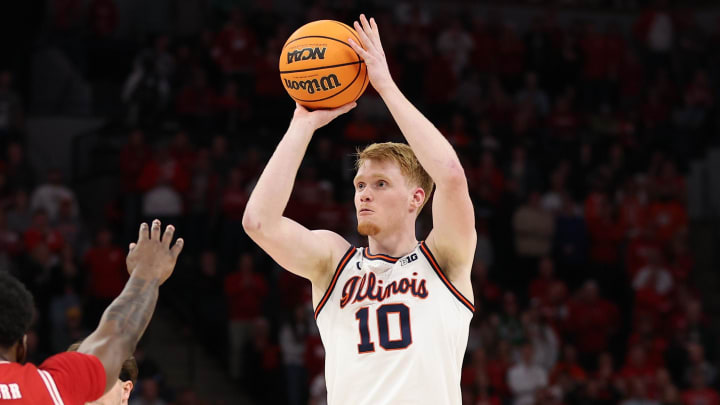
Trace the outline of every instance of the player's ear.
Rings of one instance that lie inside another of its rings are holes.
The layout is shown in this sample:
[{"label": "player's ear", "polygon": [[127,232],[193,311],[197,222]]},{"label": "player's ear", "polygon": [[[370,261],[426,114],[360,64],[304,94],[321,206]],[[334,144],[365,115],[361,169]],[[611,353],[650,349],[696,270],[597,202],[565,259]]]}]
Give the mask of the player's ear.
[{"label": "player's ear", "polygon": [[413,193],[411,201],[411,209],[414,210],[419,210],[426,198],[424,190],[420,187],[416,187]]},{"label": "player's ear", "polygon": [[128,401],[131,393],[134,387],[132,381],[125,381],[121,384],[122,390],[122,400],[127,401]]},{"label": "player's ear", "polygon": [[16,349],[16,361],[20,363],[25,363],[25,362],[27,358],[27,334],[24,334],[21,340],[17,342]]}]

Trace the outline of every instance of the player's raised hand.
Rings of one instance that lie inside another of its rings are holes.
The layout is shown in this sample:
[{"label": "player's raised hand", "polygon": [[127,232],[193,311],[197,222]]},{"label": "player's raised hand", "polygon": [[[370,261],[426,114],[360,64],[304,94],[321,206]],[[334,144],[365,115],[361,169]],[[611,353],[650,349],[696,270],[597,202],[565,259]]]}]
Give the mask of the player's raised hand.
[{"label": "player's raised hand", "polygon": [[308,124],[313,131],[318,129],[326,125],[339,116],[349,111],[355,107],[357,103],[353,102],[334,109],[322,110],[322,109],[311,111],[307,109],[303,106],[297,103],[296,106],[293,117],[293,122],[297,123],[299,122]]},{"label": "player's raised hand", "polygon": [[389,69],[380,38],[378,27],[374,18],[367,19],[365,15],[361,14],[358,21],[354,21],[354,27],[357,32],[362,44],[359,44],[352,38],[347,39],[350,45],[364,60],[367,68],[370,81],[374,88],[380,93],[385,89],[394,85]]},{"label": "player's raised hand", "polygon": [[164,283],[173,271],[178,257],[183,247],[184,243],[182,238],[178,239],[172,247],[170,246],[174,233],[174,226],[168,225],[161,237],[161,222],[157,219],[152,222],[150,229],[146,223],[142,223],[140,227],[138,239],[136,243],[131,243],[129,252],[126,258],[126,263],[130,274],[136,276],[143,278],[158,279],[160,283]]}]

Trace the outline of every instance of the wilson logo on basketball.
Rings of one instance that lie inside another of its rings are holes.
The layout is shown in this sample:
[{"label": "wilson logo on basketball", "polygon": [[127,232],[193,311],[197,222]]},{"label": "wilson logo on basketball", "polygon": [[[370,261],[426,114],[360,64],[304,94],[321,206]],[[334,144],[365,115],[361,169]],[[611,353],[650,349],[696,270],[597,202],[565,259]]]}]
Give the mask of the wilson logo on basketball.
[{"label": "wilson logo on basketball", "polygon": [[326,49],[325,47],[321,48],[316,47],[314,48],[306,48],[298,50],[291,51],[287,53],[287,63],[290,64],[297,61],[314,59],[324,59],[325,55]]},{"label": "wilson logo on basketball", "polygon": [[314,94],[316,92],[331,90],[341,85],[336,75],[331,73],[330,75],[317,79],[313,79],[297,81],[295,80],[283,79],[286,87],[295,90],[302,89],[306,91],[310,94]]}]

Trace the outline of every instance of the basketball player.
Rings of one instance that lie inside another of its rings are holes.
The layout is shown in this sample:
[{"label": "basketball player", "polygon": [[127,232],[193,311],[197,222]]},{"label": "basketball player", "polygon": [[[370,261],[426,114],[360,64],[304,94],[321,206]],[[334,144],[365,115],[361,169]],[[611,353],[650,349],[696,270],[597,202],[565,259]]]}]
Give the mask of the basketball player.
[{"label": "basketball player", "polygon": [[[363,46],[349,39],[350,44],[366,63],[371,83],[383,99],[409,145],[393,143],[372,144],[359,153],[354,184],[358,232],[368,237],[368,248],[354,247],[336,233],[326,230],[311,230],[283,216],[302,158],[315,131],[354,107],[354,103],[332,110],[309,111],[298,105],[287,131],[264,170],[249,200],[243,219],[243,226],[250,237],[284,268],[311,281],[316,320],[326,352],[326,380],[329,404],[461,404],[460,377],[462,361],[467,342],[469,323],[474,310],[470,273],[476,242],[473,210],[463,169],[455,152],[438,130],[404,97],[391,78],[375,21],[362,15],[355,25]],[[437,185],[432,207],[433,229],[424,241],[417,241],[414,221],[433,190],[433,182]]]},{"label": "basketball player", "polygon": [[[123,362],[118,379],[115,382],[114,386],[101,397],[95,401],[85,404],[88,405],[128,405],[130,395],[137,381],[138,373],[138,368],[136,359],[132,356]],[[67,351],[78,351],[81,341],[70,346]]]},{"label": "basketball player", "polygon": [[31,364],[22,365],[27,355],[27,332],[32,322],[34,305],[32,296],[18,280],[4,272],[0,272],[0,365],[0,404],[25,405],[80,405],[96,400],[115,386],[123,364],[133,353],[152,316],[158,296],[158,288],[171,274],[184,242],[181,238],[170,248],[174,230],[173,226],[168,226],[161,238],[161,221],[154,220],[150,232],[146,223],[141,225],[137,243],[132,243],[126,260],[130,274],[130,278],[121,294],[108,306],[96,330],[85,339],[76,352],[64,352],[51,357],[38,367]]}]

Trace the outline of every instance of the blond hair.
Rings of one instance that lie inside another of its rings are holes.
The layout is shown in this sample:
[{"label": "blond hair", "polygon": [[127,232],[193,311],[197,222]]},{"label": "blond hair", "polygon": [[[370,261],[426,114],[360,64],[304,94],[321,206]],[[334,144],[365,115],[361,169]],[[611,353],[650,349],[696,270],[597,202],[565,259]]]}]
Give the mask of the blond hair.
[{"label": "blond hair", "polygon": [[410,185],[422,188],[425,193],[425,199],[418,210],[418,214],[429,199],[434,186],[433,180],[420,163],[409,145],[402,143],[386,142],[384,143],[374,143],[364,148],[363,150],[357,149],[355,167],[357,171],[366,160],[387,161],[391,161],[396,163]]}]

